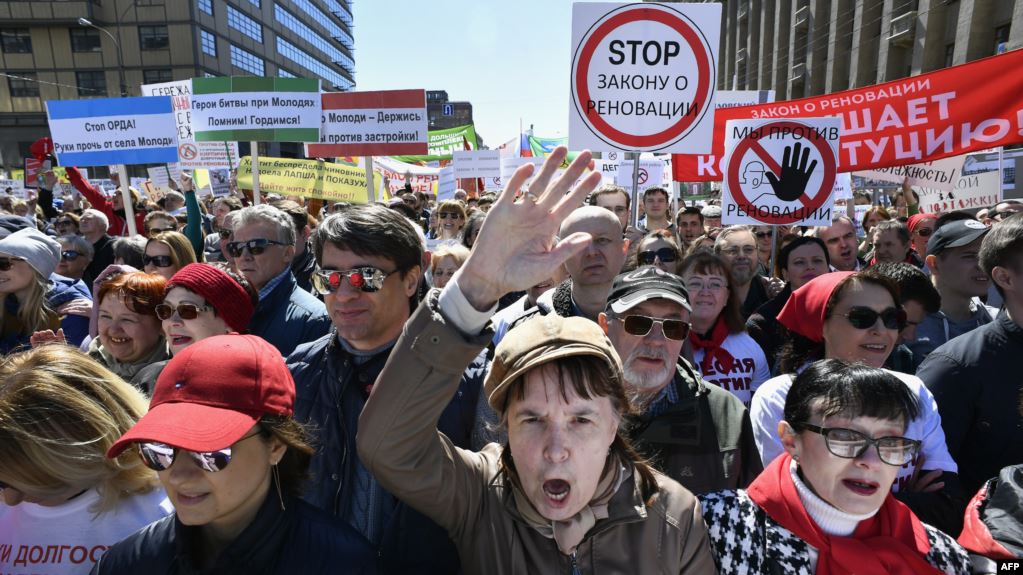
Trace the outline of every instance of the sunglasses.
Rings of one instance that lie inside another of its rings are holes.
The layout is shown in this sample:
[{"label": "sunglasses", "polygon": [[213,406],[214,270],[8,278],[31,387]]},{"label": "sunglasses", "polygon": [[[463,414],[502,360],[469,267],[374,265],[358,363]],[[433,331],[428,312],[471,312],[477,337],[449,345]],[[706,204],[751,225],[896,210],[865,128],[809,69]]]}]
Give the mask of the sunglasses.
[{"label": "sunglasses", "polygon": [[660,260],[663,263],[670,263],[676,261],[677,257],[677,253],[671,248],[666,247],[653,251],[654,250],[639,252],[638,259],[640,264],[649,265],[655,263],[655,258]]},{"label": "sunglasses", "polygon": [[[230,463],[232,455],[232,447],[227,447],[220,450],[208,452],[196,452],[180,449],[163,443],[153,442],[138,443],[139,455],[146,466],[155,471],[162,471],[168,469],[174,462],[178,453],[183,451],[202,469],[209,472],[217,472],[223,470]],[[257,431],[238,440],[238,443],[261,433],[261,431]]]},{"label": "sunglasses", "polygon": [[81,253],[74,250],[70,250],[66,251],[61,251],[61,259],[67,261],[75,261],[78,257],[82,255]]},{"label": "sunglasses", "polygon": [[454,213],[439,213],[438,218],[443,220],[448,219],[461,219],[461,215]]},{"label": "sunglasses", "polygon": [[165,255],[155,256],[143,255],[143,261],[144,265],[148,265],[152,264],[156,267],[162,268],[171,267],[173,264],[171,257]]},{"label": "sunglasses", "polygon": [[165,303],[161,303],[155,307],[155,313],[160,320],[166,320],[171,318],[176,312],[179,317],[184,320],[189,320],[196,319],[201,312],[213,310],[212,306],[207,305],[199,306],[187,303],[179,304],[175,307]]},{"label": "sunglasses", "polygon": [[269,246],[285,246],[290,245],[282,242],[261,238],[259,239],[254,239],[243,242],[229,242],[226,247],[228,252],[231,256],[236,258],[241,257],[246,248],[253,256],[257,256],[263,254]]},{"label": "sunglasses", "polygon": [[681,320],[653,318],[639,315],[629,315],[622,318],[623,326],[624,330],[629,334],[642,337],[648,335],[655,324],[660,324],[663,335],[668,339],[678,341],[682,341],[687,337],[690,331],[690,324]]},{"label": "sunglasses", "polygon": [[846,318],[854,328],[863,330],[872,328],[880,317],[885,328],[895,330],[901,330],[906,326],[907,317],[904,310],[895,308],[888,308],[880,312],[874,310],[866,307],[852,307],[847,314],[839,314]]},{"label": "sunglasses", "polygon": [[754,234],[757,238],[761,238],[762,239],[771,237],[772,233],[773,232],[767,231],[762,231],[758,232],[754,232]]},{"label": "sunglasses", "polygon": [[934,230],[930,228],[923,228],[915,230],[915,233],[921,237],[928,237],[932,235]]},{"label": "sunglasses", "polygon": [[321,270],[314,272],[312,279],[313,287],[322,295],[334,293],[341,287],[342,282],[345,278],[350,286],[370,293],[378,291],[382,288],[386,278],[397,271],[385,272],[377,268],[365,266],[344,271],[338,270]]},{"label": "sunglasses", "polygon": [[807,430],[824,436],[825,442],[828,449],[832,454],[840,458],[853,459],[861,457],[871,445],[875,447],[881,460],[888,465],[900,467],[911,462],[919,450],[921,445],[920,441],[898,436],[891,436],[874,439],[856,430],[841,428],[827,428],[805,423],[800,426]]},{"label": "sunglasses", "polygon": [[0,271],[8,271],[13,267],[14,262],[21,261],[26,261],[22,258],[10,257],[0,257]]},{"label": "sunglasses", "polygon": [[233,229],[221,228],[223,229],[218,229],[217,232],[219,234],[220,238],[230,238],[233,233]]}]

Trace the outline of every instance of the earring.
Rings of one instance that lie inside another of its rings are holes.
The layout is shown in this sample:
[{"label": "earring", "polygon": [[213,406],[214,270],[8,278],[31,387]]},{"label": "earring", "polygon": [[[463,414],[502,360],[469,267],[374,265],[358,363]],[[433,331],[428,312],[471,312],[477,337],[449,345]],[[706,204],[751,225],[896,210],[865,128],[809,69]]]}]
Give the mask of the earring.
[{"label": "earring", "polygon": [[272,466],[272,474],[280,502],[281,510],[286,510],[285,504],[283,498],[277,463]]}]

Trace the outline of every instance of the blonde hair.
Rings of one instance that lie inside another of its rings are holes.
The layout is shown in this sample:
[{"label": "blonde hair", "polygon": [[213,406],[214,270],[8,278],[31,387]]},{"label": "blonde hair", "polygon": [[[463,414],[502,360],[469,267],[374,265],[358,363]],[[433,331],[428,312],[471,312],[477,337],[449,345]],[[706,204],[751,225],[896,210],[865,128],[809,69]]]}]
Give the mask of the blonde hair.
[{"label": "blonde hair", "polygon": [[[49,288],[49,278],[43,278],[38,272],[33,269],[33,281],[29,286],[27,294],[23,302],[19,302],[16,318],[21,328],[21,335],[28,336],[37,331],[59,327],[59,316],[49,308],[45,296]],[[6,318],[6,305],[0,305],[0,325],[4,325]],[[0,296],[0,304],[4,303],[3,298],[8,296]]]},{"label": "blonde hair", "polygon": [[70,492],[97,488],[100,499],[91,511],[97,514],[113,510],[124,498],[151,491],[159,485],[156,473],[145,467],[134,451],[129,451],[114,459],[106,459],[106,452],[117,439],[135,424],[147,410],[147,401],[141,392],[77,349],[62,345],[46,345],[7,357],[0,365],[0,462],[0,480],[25,486],[26,495],[40,499],[50,498]]},{"label": "blonde hair", "polygon": [[157,234],[148,240],[147,244],[155,242],[163,244],[169,248],[172,264],[176,272],[190,263],[199,263],[194,250],[188,238],[179,232],[173,231],[168,231]]},{"label": "blonde hair", "polygon": [[432,253],[430,268],[431,273],[435,273],[440,261],[445,257],[450,257],[456,262],[456,266],[459,267],[465,263],[470,253],[469,249],[459,244],[441,245],[437,250]]}]

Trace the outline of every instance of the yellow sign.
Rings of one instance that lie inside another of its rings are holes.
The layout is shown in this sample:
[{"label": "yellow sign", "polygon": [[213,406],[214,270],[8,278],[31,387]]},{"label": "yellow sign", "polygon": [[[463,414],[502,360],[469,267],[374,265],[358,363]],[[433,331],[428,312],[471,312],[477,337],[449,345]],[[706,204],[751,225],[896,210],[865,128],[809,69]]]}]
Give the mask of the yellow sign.
[{"label": "yellow sign", "polygon": [[[321,160],[313,160],[259,157],[259,185],[261,194],[273,193],[288,196],[298,196],[325,200],[331,202],[366,203],[370,201],[367,190],[365,169],[347,164],[327,163]],[[238,187],[244,189],[252,189],[252,168],[251,157],[245,156],[240,159],[237,175]],[[374,189],[378,189],[378,176],[374,173]]]}]

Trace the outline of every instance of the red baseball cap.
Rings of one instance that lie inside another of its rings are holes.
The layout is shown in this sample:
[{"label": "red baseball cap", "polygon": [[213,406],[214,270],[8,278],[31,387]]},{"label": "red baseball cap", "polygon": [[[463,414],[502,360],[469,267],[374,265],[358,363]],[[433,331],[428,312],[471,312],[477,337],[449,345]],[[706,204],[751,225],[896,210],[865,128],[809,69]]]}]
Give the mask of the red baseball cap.
[{"label": "red baseball cap", "polygon": [[230,334],[204,339],[186,348],[170,360],[158,378],[148,412],[108,450],[107,457],[115,458],[134,442],[154,441],[195,452],[216,451],[227,447],[240,440],[265,414],[292,416],[295,397],[295,384],[282,356],[276,348],[258,336]]}]

